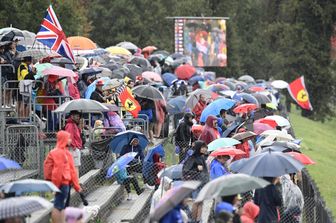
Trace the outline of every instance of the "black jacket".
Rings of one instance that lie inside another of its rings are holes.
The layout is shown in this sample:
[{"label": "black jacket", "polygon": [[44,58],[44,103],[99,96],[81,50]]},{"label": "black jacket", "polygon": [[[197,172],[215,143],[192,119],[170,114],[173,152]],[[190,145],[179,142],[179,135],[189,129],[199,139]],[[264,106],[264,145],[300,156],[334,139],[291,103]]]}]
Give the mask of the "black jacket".
[{"label": "black jacket", "polygon": [[189,122],[189,118],[193,116],[192,115],[188,113],[186,113],[182,122],[180,122],[176,130],[175,135],[175,143],[181,147],[182,146],[178,144],[183,144],[182,147],[186,147],[187,146],[192,142],[194,141],[194,138],[192,133],[191,128],[193,124],[192,122]]},{"label": "black jacket", "polygon": [[102,92],[101,94],[97,88],[92,94],[91,93],[90,99],[93,100],[97,101],[101,103],[105,103],[105,100],[102,94]]},{"label": "black jacket", "polygon": [[275,185],[271,184],[261,189],[257,189],[255,192],[254,199],[254,203],[260,207],[260,212],[258,218],[258,223],[277,223],[278,221],[278,216],[277,207],[280,207],[282,204],[282,200],[280,191],[277,189]]}]

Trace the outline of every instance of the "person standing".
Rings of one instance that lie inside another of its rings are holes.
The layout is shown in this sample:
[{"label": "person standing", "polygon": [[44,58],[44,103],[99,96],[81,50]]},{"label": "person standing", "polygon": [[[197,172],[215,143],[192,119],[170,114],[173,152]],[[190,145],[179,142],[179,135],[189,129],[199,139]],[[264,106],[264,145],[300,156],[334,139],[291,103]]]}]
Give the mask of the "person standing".
[{"label": "person standing", "polygon": [[70,187],[72,185],[77,192],[83,192],[79,184],[79,180],[75,170],[74,161],[71,154],[68,149],[68,147],[71,143],[71,138],[69,133],[65,131],[59,131],[57,134],[57,143],[55,148],[49,152],[48,156],[44,162],[44,178],[52,182],[58,187],[60,191],[55,194],[54,205],[51,216],[53,223],[60,223],[64,222],[64,210],[66,205],[66,201],[69,195]]},{"label": "person standing", "polygon": [[77,175],[79,178],[79,168],[81,164],[81,152],[80,150],[82,149],[83,145],[81,134],[81,130],[79,126],[80,122],[81,114],[79,111],[74,110],[70,112],[70,117],[67,119],[65,127],[65,131],[69,133],[70,135],[71,141],[69,150],[72,155]]},{"label": "person standing", "polygon": [[205,96],[201,94],[199,97],[199,101],[198,102],[192,110],[192,111],[195,115],[195,118],[198,123],[200,122],[200,118],[203,111],[207,105],[206,104],[206,98]]},{"label": "person standing", "polygon": [[199,139],[204,141],[207,145],[208,144],[217,139],[220,138],[220,135],[217,129],[218,125],[218,121],[216,116],[211,115],[207,117],[206,121],[205,126],[199,138]]},{"label": "person standing", "polygon": [[189,148],[194,140],[194,137],[191,128],[193,124],[192,120],[194,116],[190,113],[185,113],[183,119],[179,124],[174,134],[174,138],[176,146],[179,147],[179,163],[181,163],[185,158],[187,149]]}]

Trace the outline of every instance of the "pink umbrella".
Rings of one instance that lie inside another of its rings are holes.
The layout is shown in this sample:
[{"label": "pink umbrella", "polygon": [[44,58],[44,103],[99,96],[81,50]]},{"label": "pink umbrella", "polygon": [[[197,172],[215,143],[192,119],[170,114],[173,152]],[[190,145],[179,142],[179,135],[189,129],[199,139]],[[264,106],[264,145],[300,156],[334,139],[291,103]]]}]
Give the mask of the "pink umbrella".
[{"label": "pink umbrella", "polygon": [[75,77],[76,73],[71,70],[67,69],[57,66],[53,66],[51,67],[46,69],[42,71],[42,74],[45,75],[54,75],[62,77]]},{"label": "pink umbrella", "polygon": [[257,134],[258,135],[259,135],[265,131],[268,130],[274,130],[270,125],[263,123],[254,122],[253,125],[253,130],[254,128],[253,132]]},{"label": "pink umbrella", "polygon": [[149,71],[144,72],[142,73],[142,77],[150,80],[156,82],[163,82],[163,81],[160,75],[157,73]]}]

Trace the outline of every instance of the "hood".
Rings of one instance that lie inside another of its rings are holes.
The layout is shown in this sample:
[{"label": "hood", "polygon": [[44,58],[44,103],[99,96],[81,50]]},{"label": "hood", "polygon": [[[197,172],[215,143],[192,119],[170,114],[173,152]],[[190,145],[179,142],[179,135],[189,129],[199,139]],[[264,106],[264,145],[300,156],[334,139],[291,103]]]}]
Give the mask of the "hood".
[{"label": "hood", "polygon": [[203,146],[207,146],[205,142],[201,140],[197,140],[194,144],[193,151],[193,155],[202,155],[200,152],[200,151]]},{"label": "hood", "polygon": [[130,146],[131,144],[134,139],[138,139],[138,137],[139,136],[135,135],[130,139],[129,144]]},{"label": "hood", "polygon": [[213,126],[213,121],[217,120],[217,117],[216,117],[212,115],[211,115],[207,117],[205,125],[206,125],[212,128],[215,128],[214,124]]},{"label": "hood", "polygon": [[252,202],[247,202],[243,207],[243,212],[244,210],[243,214],[248,217],[254,220],[259,214],[260,209],[257,205]]},{"label": "hood", "polygon": [[57,133],[57,141],[56,148],[63,149],[65,149],[67,146],[70,138],[70,134],[67,132],[62,130]]},{"label": "hood", "polygon": [[193,126],[193,123],[189,121],[189,119],[194,117],[193,114],[188,112],[189,113],[185,113],[184,115],[184,119],[183,119],[185,123],[191,126],[192,124]]}]

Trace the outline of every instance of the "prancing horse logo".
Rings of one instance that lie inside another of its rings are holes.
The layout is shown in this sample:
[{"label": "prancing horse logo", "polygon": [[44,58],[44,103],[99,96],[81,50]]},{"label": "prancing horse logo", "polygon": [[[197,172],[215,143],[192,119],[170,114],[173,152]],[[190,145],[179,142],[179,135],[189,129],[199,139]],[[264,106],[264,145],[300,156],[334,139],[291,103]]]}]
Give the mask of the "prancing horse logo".
[{"label": "prancing horse logo", "polygon": [[308,101],[308,96],[306,91],[302,89],[303,90],[300,90],[297,94],[297,100],[300,102],[304,102]]},{"label": "prancing horse logo", "polygon": [[127,100],[126,98],[125,105],[126,110],[131,111],[136,109],[136,106],[132,100],[128,99]]}]

